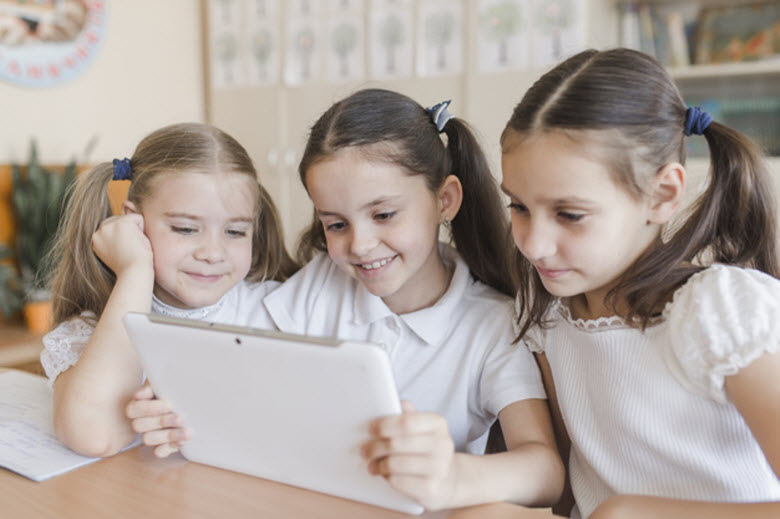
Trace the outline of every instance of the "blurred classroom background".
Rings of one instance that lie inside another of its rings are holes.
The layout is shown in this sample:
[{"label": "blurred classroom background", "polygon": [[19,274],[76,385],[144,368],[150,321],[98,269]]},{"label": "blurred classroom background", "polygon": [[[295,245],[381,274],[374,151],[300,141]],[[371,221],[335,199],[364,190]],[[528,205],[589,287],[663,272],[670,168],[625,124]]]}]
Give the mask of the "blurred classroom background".
[{"label": "blurred classroom background", "polygon": [[[298,178],[297,166],[310,125],[333,102],[359,88],[375,86],[402,91],[427,106],[452,98],[450,111],[472,123],[487,152],[496,177],[500,177],[498,137],[513,108],[528,87],[554,63],[582,49],[628,46],[652,53],[668,67],[690,105],[701,105],[719,120],[743,130],[757,140],[769,154],[774,175],[780,178],[780,0],[207,0],[0,0],[0,187],[0,245],[8,252],[1,265],[14,267],[20,225],[11,200],[12,165],[26,166],[32,141],[36,142],[39,162],[58,171],[74,159],[79,171],[91,164],[131,155],[139,140],[154,129],[173,122],[198,121],[215,124],[237,138],[249,151],[266,186],[279,206],[290,248],[313,212]],[[697,179],[706,173],[706,142],[692,138],[689,165]]]}]

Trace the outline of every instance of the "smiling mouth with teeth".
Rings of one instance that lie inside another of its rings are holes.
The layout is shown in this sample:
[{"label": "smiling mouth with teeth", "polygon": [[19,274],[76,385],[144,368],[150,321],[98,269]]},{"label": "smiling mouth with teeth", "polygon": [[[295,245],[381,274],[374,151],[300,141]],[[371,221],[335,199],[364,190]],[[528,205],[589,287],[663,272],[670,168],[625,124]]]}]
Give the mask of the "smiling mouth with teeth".
[{"label": "smiling mouth with teeth", "polygon": [[393,260],[395,257],[394,255],[393,257],[375,261],[372,263],[359,263],[358,266],[363,269],[370,270],[377,269],[385,265]]}]

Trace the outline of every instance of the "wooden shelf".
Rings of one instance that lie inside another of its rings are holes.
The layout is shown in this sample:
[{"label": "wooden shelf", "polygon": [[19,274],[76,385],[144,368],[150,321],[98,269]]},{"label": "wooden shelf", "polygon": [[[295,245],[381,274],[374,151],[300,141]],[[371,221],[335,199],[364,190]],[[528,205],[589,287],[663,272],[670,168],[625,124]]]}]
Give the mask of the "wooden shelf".
[{"label": "wooden shelf", "polygon": [[38,359],[43,348],[42,339],[42,334],[34,334],[28,331],[23,325],[5,324],[0,324],[0,367],[11,367],[23,369],[31,371],[30,367],[37,368],[36,363],[40,364]]},{"label": "wooden shelf", "polygon": [[756,75],[763,75],[780,74],[780,59],[776,59],[748,62],[731,63],[698,65],[693,65],[685,67],[672,67],[668,69],[671,76],[676,80],[733,77]]},{"label": "wooden shelf", "polygon": [[[702,7],[731,6],[743,4],[748,4],[755,3],[757,0],[697,0],[699,5]],[[657,5],[670,4],[679,5],[686,2],[680,2],[680,0],[612,0],[615,7],[619,7],[622,5],[629,3],[636,3],[638,2]],[[687,0],[688,3],[694,0]]]}]

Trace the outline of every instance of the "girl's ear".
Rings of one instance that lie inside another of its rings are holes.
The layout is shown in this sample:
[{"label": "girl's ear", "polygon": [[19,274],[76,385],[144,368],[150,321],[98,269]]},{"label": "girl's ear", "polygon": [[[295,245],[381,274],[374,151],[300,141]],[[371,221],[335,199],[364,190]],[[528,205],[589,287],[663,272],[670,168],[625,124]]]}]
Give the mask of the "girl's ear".
[{"label": "girl's ear", "polygon": [[121,214],[140,214],[135,204],[132,202],[126,200],[122,203],[121,210]]},{"label": "girl's ear", "polygon": [[652,187],[649,209],[648,223],[657,224],[662,224],[666,223],[671,219],[682,204],[685,192],[686,178],[687,173],[684,167],[679,163],[674,162],[665,165],[655,176]]},{"label": "girl's ear", "polygon": [[448,175],[445,179],[442,185],[437,192],[437,200],[439,207],[440,224],[446,220],[452,221],[458,212],[462,202],[463,196],[462,186],[459,179],[454,175]]}]

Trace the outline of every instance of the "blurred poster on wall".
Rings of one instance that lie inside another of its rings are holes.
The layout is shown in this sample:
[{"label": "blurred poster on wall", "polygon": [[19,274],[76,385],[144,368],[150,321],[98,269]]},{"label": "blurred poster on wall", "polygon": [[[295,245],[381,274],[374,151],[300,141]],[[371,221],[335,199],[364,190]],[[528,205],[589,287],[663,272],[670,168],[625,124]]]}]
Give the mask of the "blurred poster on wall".
[{"label": "blurred poster on wall", "polygon": [[459,0],[420,0],[417,25],[417,52],[416,67],[418,76],[424,77],[448,75],[456,75],[462,72],[463,60],[463,3]]},{"label": "blurred poster on wall", "polygon": [[586,48],[586,30],[587,22],[586,17],[585,0],[531,0],[532,17],[531,26],[532,50],[533,62],[534,66],[544,66],[556,63]]},{"label": "blurred poster on wall", "polygon": [[248,81],[249,84],[259,86],[273,84],[279,82],[280,54],[280,23],[279,0],[247,0],[247,11],[246,15],[247,25],[246,37]]},{"label": "blurred poster on wall", "polygon": [[246,84],[246,72],[242,56],[243,50],[241,28],[244,4],[243,0],[210,0],[208,5],[209,27],[209,50],[211,85],[214,90],[237,88]]},{"label": "blurred poster on wall", "polygon": [[285,50],[284,81],[287,85],[300,85],[308,83],[320,78],[322,66],[322,30],[323,2],[319,0],[288,0],[287,5],[286,48]]},{"label": "blurred poster on wall", "polygon": [[478,72],[497,72],[507,70],[527,68],[528,64],[528,22],[531,13],[527,8],[530,3],[526,0],[479,0],[477,20],[477,44],[476,67]]},{"label": "blurred poster on wall", "polygon": [[105,40],[109,0],[40,0],[36,1],[0,0],[0,80],[29,87],[49,87],[58,85],[78,77],[94,59]]},{"label": "blurred poster on wall", "polygon": [[326,78],[332,82],[339,82],[360,80],[365,77],[365,49],[364,13],[363,0],[329,0],[326,25],[327,44],[326,53]]},{"label": "blurred poster on wall", "polygon": [[372,0],[370,7],[369,45],[370,53],[370,78],[375,79],[387,79],[411,77],[413,68],[413,36],[412,7],[411,0]]}]

